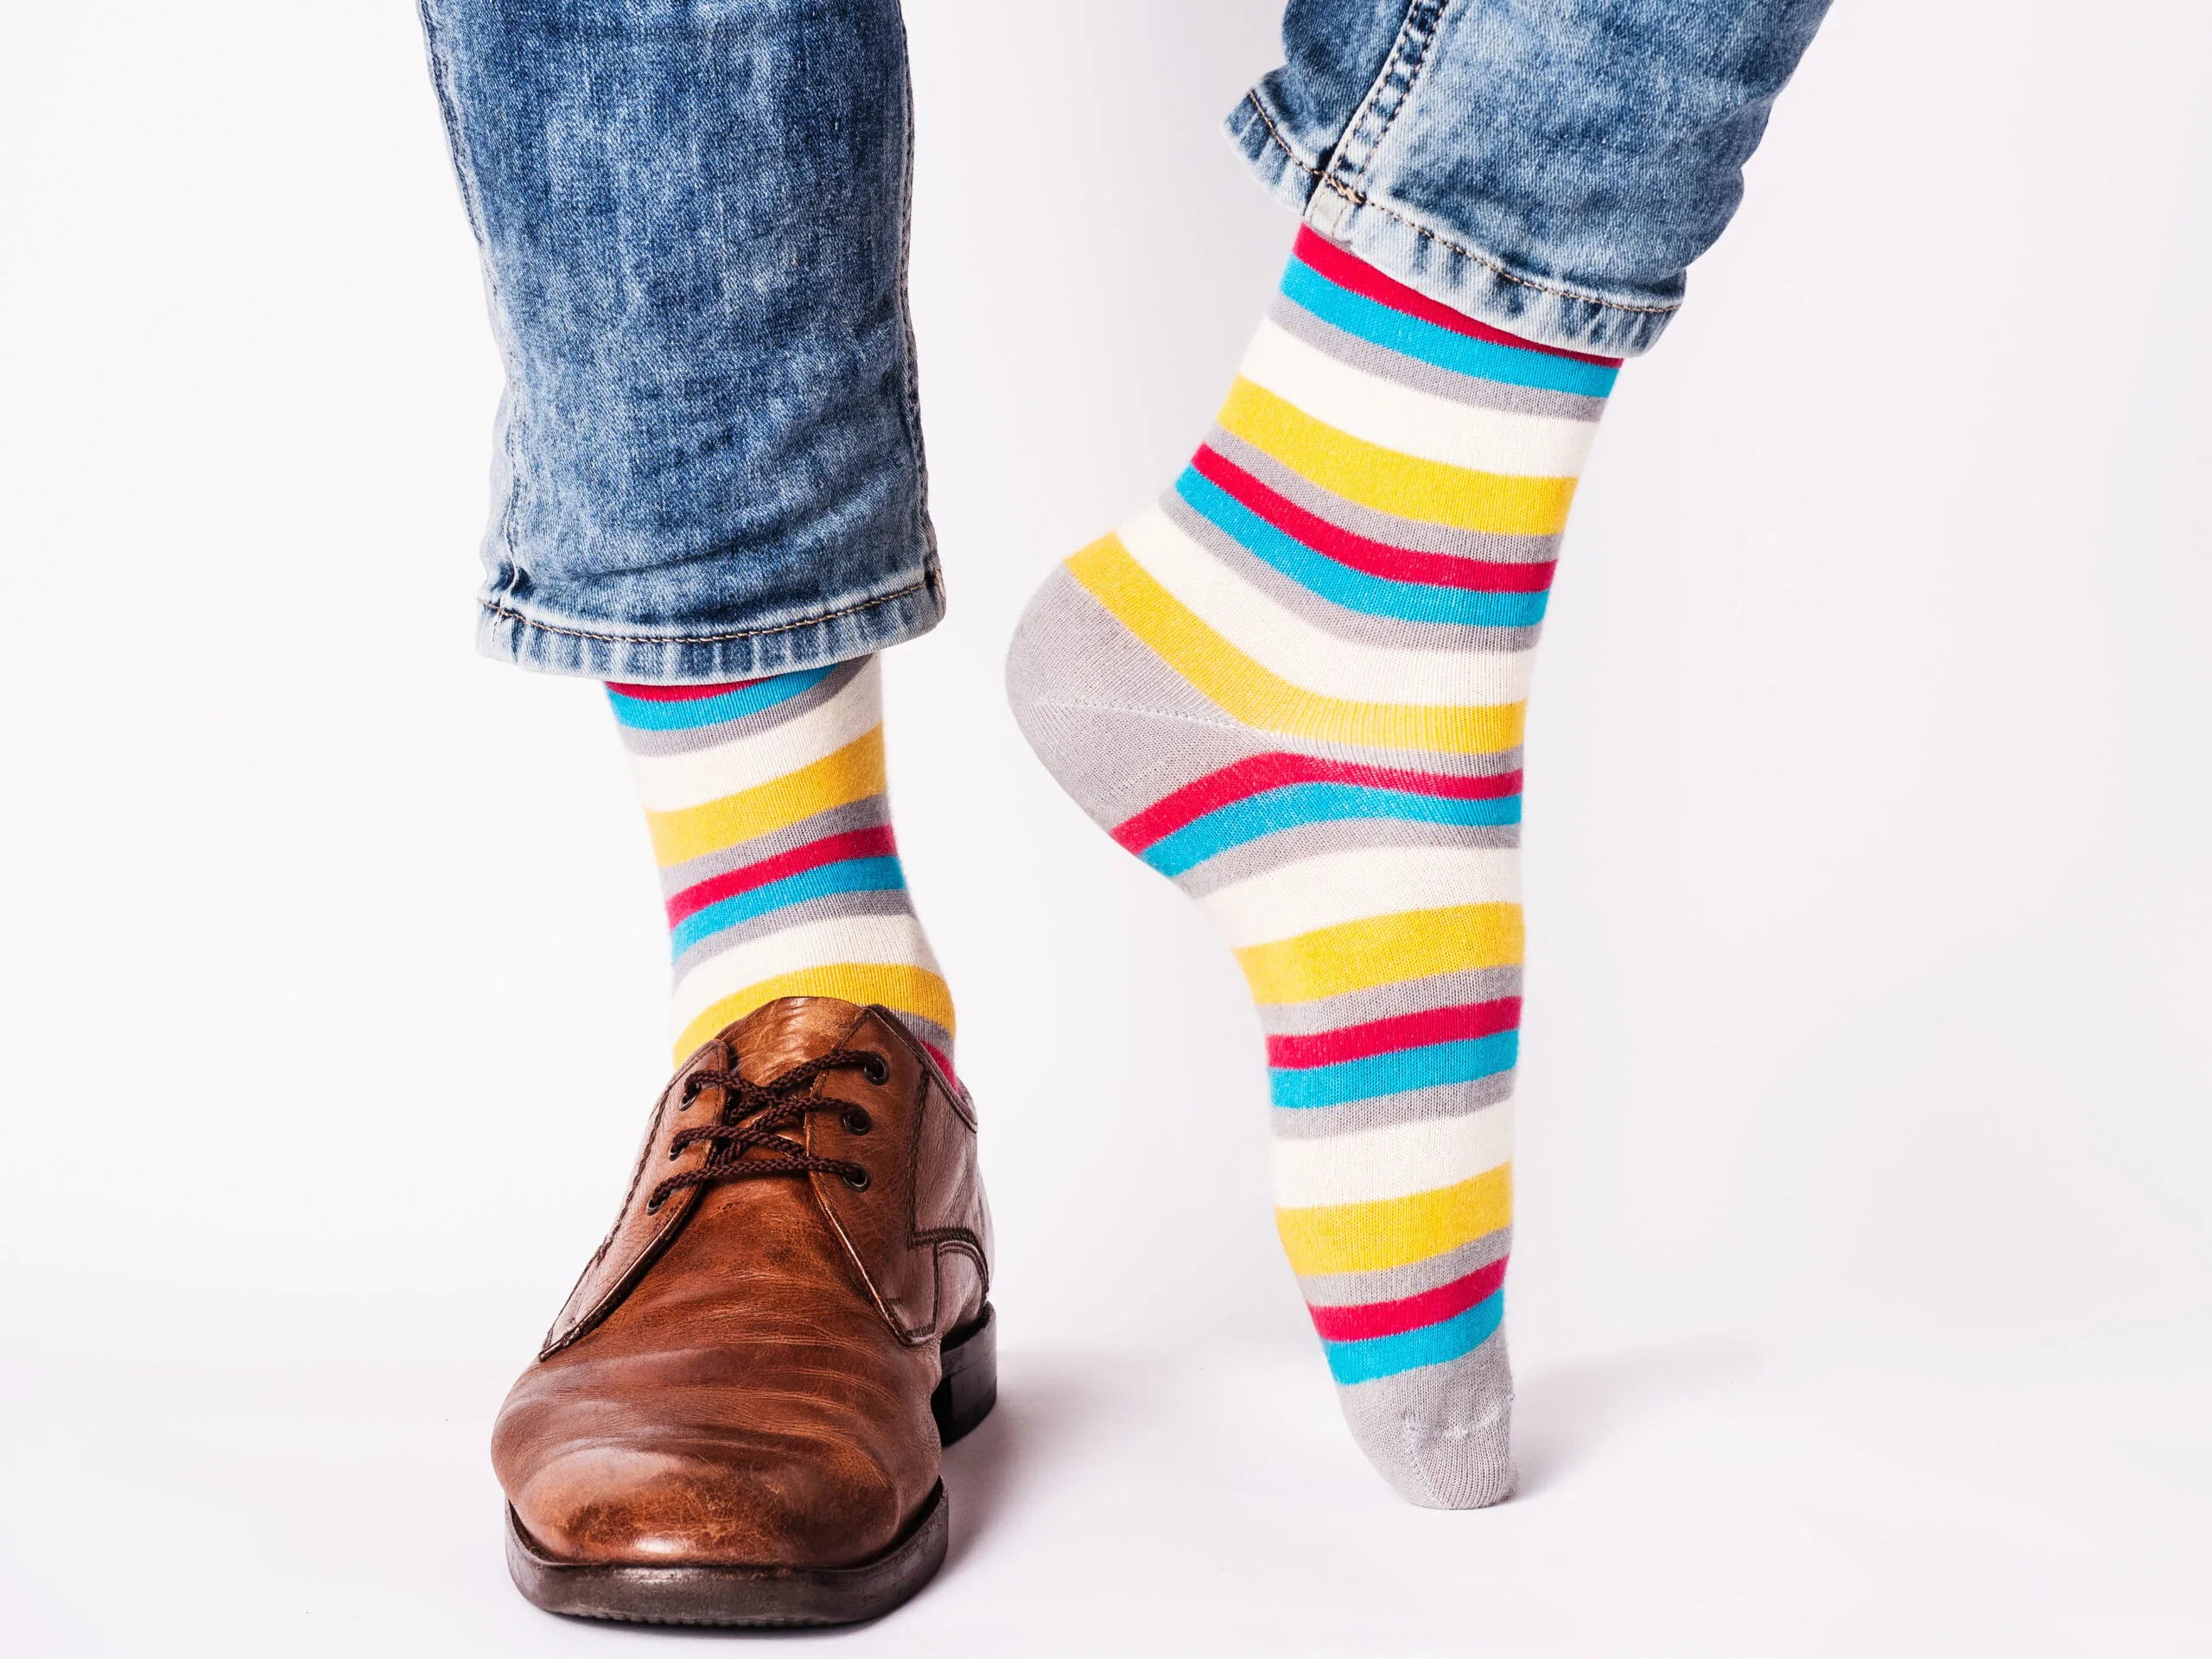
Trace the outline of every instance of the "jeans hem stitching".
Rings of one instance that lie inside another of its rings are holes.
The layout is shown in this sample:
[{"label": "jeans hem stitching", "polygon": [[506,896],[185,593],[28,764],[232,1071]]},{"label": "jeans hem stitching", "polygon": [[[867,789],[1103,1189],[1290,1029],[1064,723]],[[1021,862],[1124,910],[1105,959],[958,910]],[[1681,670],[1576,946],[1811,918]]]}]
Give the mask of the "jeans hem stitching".
[{"label": "jeans hem stitching", "polygon": [[703,635],[634,635],[564,627],[536,619],[492,599],[479,599],[480,608],[494,616],[514,621],[530,629],[561,636],[627,645],[685,645],[715,644],[804,629],[887,605],[930,588],[929,574],[906,587],[867,601],[779,625]]},{"label": "jeans hem stitching", "polygon": [[1318,187],[1324,187],[1360,207],[1370,208],[1400,223],[1424,239],[1433,241],[1491,272],[1497,278],[1550,296],[1634,315],[1671,315],[1681,309],[1680,305],[1635,305],[1549,284],[1517,275],[1492,257],[1460,244],[1303,162],[1278,129],[1258,99],[1248,92],[1247,100],[1258,116],[1270,140],[1287,161],[1313,179]]}]

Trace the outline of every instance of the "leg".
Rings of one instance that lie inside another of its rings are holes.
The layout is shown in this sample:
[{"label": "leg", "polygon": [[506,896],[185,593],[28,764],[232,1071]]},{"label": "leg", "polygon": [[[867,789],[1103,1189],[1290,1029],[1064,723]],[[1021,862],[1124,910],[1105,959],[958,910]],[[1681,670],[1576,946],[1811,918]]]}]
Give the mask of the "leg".
[{"label": "leg", "polygon": [[1518,868],[1522,719],[1535,642],[1576,480],[1622,357],[1649,347],[1681,299],[1684,268],[1724,227],[1770,105],[1815,28],[1826,0],[1293,0],[1284,29],[1288,64],[1257,86],[1229,123],[1265,183],[1306,218],[1283,283],[1211,434],[1160,501],[1064,564],[1033,600],[1014,644],[1008,688],[1031,745],[1094,820],[1202,904],[1239,957],[1268,1038],[1278,1224],[1356,1438],[1381,1471],[1414,1502],[1446,1508],[1489,1504],[1510,1491],[1510,1378],[1502,1325],[1522,947]]},{"label": "leg", "polygon": [[1682,302],[1687,267],[1715,242],[1741,201],[1743,166],[1758,145],[1772,106],[1823,17],[1830,0],[1290,0],[1284,26],[1287,64],[1258,83],[1227,119],[1228,130],[1267,189],[1322,235],[1428,297],[1535,342],[1625,357],[1649,349]]},{"label": "leg", "polygon": [[493,1457],[507,1497],[510,1570],[531,1600],[561,1612],[662,1622],[776,1625],[853,1622],[895,1606],[937,1570],[949,1535],[939,1454],[993,1399],[989,1221],[975,1164],[973,1108],[950,1071],[952,1007],[906,896],[886,804],[878,650],[931,626],[941,606],[928,518],[904,282],[908,130],[903,35],[895,0],[421,0],[431,57],[506,366],[480,639],[486,652],[540,670],[607,677],[664,876],[675,959],[678,1073],[658,1103],[621,1214],[499,1416]]},{"label": "leg", "polygon": [[942,603],[925,481],[905,269],[911,134],[903,31],[896,0],[763,0],[704,11],[664,0],[420,0],[433,68],[506,367],[480,620],[480,647],[530,668],[623,681],[613,704],[653,829],[677,966],[671,1027],[679,1061],[725,1025],[778,995],[820,993],[892,1007],[950,1064],[951,1004],[907,899],[884,799],[880,677],[861,657],[933,626]]},{"label": "leg", "polygon": [[896,0],[760,0],[711,9],[643,0],[420,0],[433,68],[507,375],[499,415],[480,636],[484,650],[535,669],[637,683],[700,683],[828,665],[925,632],[941,614],[934,541],[929,524],[905,280],[909,127],[903,33]]}]

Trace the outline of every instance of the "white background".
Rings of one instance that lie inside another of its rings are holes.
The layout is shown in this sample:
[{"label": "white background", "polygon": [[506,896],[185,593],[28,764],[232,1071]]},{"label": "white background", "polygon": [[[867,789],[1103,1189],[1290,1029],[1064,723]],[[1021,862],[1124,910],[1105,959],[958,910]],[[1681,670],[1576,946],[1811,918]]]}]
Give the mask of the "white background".
[{"label": "white background", "polygon": [[[1783,102],[1739,216],[1659,351],[1624,372],[1575,517],[1531,721],[1529,989],[1513,1313],[1524,1496],[1479,1515],[1405,1508],[1352,1451],[1269,1225],[1259,1039],[1232,963],[1178,895],[1092,831],[1023,751],[998,690],[1012,620],[1047,568],[1159,487],[1204,431],[1291,234],[1213,129],[1274,51],[1271,0],[914,0],[920,148],[914,276],[931,459],[954,613],[890,659],[894,789],[910,876],[957,990],[1002,1243],[1003,1405],[951,1460],[953,1559],[919,1601],[845,1643],[882,1652],[2177,1653],[2207,1649],[2212,1020],[2212,572],[2206,518],[2212,18],[2196,5],[1862,0],[1840,6]],[[480,662],[469,641],[495,363],[410,9],[397,0],[21,6],[0,48],[0,1650],[11,1656],[641,1653],[683,1637],[551,1620],[506,1586],[485,1439],[496,1405],[608,1219],[664,1061],[665,946],[645,839],[600,693]]]}]

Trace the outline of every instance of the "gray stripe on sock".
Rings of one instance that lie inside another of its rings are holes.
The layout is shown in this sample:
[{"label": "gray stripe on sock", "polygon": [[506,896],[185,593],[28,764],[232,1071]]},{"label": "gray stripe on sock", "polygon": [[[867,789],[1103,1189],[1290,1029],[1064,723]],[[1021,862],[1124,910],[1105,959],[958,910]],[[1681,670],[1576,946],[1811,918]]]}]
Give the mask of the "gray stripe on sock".
[{"label": "gray stripe on sock", "polygon": [[662,872],[663,893],[669,898],[705,880],[830,836],[885,825],[891,821],[887,797],[880,794],[821,812],[795,823],[746,842],[715,850]]},{"label": "gray stripe on sock", "polygon": [[[1179,789],[1235,763],[1269,754],[1289,754],[1385,770],[1403,770],[1453,778],[1494,777],[1520,770],[1520,748],[1488,754],[1452,755],[1435,751],[1369,748],[1344,743],[1303,739],[1242,726],[1215,728],[1203,737],[1188,727],[1177,729],[1179,736],[1188,731],[1194,741],[1189,763],[1154,772],[1164,786],[1140,805],[1149,805]],[[1411,844],[1427,844],[1441,835],[1447,842],[1481,827],[1422,824]]]},{"label": "gray stripe on sock", "polygon": [[1342,330],[1279,294],[1268,310],[1270,320],[1308,345],[1344,363],[1389,380],[1458,403],[1516,414],[1595,423],[1605,409],[1604,398],[1515,385],[1447,370],[1376,345]]},{"label": "gray stripe on sock", "polygon": [[797,696],[752,715],[710,725],[677,730],[653,730],[618,723],[624,746],[629,752],[646,755],[663,755],[693,752],[748,737],[798,718],[831,699],[863,670],[869,659],[863,658],[840,664],[823,679]]},{"label": "gray stripe on sock", "polygon": [[1516,1076],[1511,1070],[1472,1082],[1438,1085],[1322,1108],[1270,1108],[1270,1133],[1281,1139],[1317,1139],[1434,1119],[1459,1116],[1511,1096]]},{"label": "gray stripe on sock", "polygon": [[[1380,817],[1293,825],[1225,850],[1174,879],[1194,897],[1265,868],[1322,852],[1373,846],[1512,846],[1519,844],[1519,825],[1457,825]],[[1493,768],[1425,763],[1493,759],[1352,750],[1294,741],[1269,741],[1271,735],[1234,728],[1200,736],[1196,728],[1182,728],[1171,735],[1191,739],[1179,753],[1147,758],[1147,793],[1117,816],[1101,819],[1109,828],[1134,812],[1230,766],[1268,753],[1302,754],[1383,767],[1396,766],[1458,776],[1494,776]]]},{"label": "gray stripe on sock", "polygon": [[912,914],[910,894],[902,888],[886,892],[868,892],[830,894],[782,907],[709,936],[688,949],[676,961],[673,972],[677,982],[702,963],[734,947],[760,938],[818,921],[861,916]]},{"label": "gray stripe on sock", "polygon": [[1249,585],[1268,594],[1293,614],[1338,637],[1374,646],[1461,654],[1512,652],[1534,647],[1541,629],[1537,626],[1502,626],[1410,620],[1353,609],[1332,601],[1266,563],[1192,507],[1173,488],[1160,497],[1161,511],[1183,531]]},{"label": "gray stripe on sock", "polygon": [[1318,1306],[1344,1306],[1399,1300],[1433,1290],[1459,1280],[1510,1255],[1512,1230],[1509,1225],[1446,1253],[1403,1267],[1372,1271],[1300,1277],[1300,1292],[1309,1305]]},{"label": "gray stripe on sock", "polygon": [[1306,1035],[1439,1007],[1480,1003],[1522,995],[1522,970],[1517,964],[1497,968],[1404,980],[1389,985],[1308,1001],[1257,1005],[1263,1028],[1269,1035]]},{"label": "gray stripe on sock", "polygon": [[1312,482],[1266,453],[1216,425],[1208,435],[1206,443],[1279,494],[1343,530],[1399,549],[1488,561],[1538,563],[1556,558],[1560,536],[1515,535],[1466,531],[1395,515],[1346,500]]},{"label": "gray stripe on sock", "polygon": [[886,1013],[902,1025],[919,1040],[948,1055],[953,1052],[952,1034],[935,1022],[918,1014],[905,1011],[887,1009]]},{"label": "gray stripe on sock", "polygon": [[[1520,770],[1521,748],[1459,756],[1433,750],[1370,747],[1344,742],[1300,737],[1242,726],[1219,728],[1221,737],[1206,739],[1207,763],[1186,768],[1185,784],[1236,761],[1267,754],[1286,753],[1380,769],[1409,771],[1456,778],[1494,777]],[[1163,789],[1157,799],[1172,791]]]},{"label": "gray stripe on sock", "polygon": [[1331,852],[1396,846],[1507,849],[1519,845],[1519,825],[1463,826],[1392,818],[1372,818],[1330,821],[1299,825],[1228,849],[1173,879],[1193,899],[1278,867]]}]

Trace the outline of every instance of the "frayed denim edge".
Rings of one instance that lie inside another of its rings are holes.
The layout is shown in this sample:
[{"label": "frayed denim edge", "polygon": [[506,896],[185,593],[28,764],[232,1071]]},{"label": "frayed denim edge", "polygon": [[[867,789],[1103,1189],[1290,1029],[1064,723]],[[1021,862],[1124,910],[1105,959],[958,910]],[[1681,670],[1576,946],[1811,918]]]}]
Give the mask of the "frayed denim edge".
[{"label": "frayed denim edge", "polygon": [[518,610],[505,594],[480,595],[476,645],[480,654],[534,671],[651,684],[716,683],[820,667],[876,652],[926,632],[944,618],[944,586],[933,558],[917,580],[893,593],[829,613],[773,626],[690,636],[630,636],[574,619],[544,620]]},{"label": "frayed denim edge", "polygon": [[1638,356],[1656,343],[1679,308],[1590,298],[1511,272],[1505,261],[1463,245],[1386,200],[1327,178],[1318,158],[1301,157],[1267,114],[1255,92],[1247,95],[1224,121],[1224,130],[1268,194],[1298,213],[1317,232],[1400,282],[1461,313],[1541,344],[1612,356]]}]

